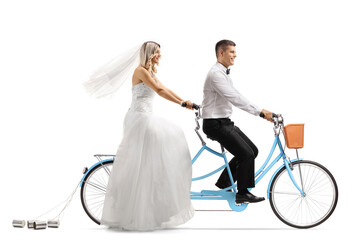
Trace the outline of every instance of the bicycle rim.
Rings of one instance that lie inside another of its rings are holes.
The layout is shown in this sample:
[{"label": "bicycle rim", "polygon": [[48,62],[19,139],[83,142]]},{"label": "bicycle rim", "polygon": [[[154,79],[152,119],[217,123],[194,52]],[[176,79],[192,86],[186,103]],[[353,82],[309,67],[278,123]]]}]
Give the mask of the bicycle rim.
[{"label": "bicycle rim", "polygon": [[292,173],[298,185],[303,189],[305,196],[301,195],[292,182],[285,167],[278,172],[273,181],[270,190],[270,203],[274,212],[279,219],[290,226],[298,228],[310,228],[319,225],[329,218],[336,206],[338,197],[338,191],[335,179],[327,169],[321,165],[317,163],[309,161],[300,161],[293,163]]},{"label": "bicycle rim", "polygon": [[112,167],[113,161],[109,161],[99,165],[91,170],[86,177],[81,188],[81,199],[83,207],[85,211],[88,215],[95,223],[100,224],[100,220],[101,220],[106,190],[110,174]]}]

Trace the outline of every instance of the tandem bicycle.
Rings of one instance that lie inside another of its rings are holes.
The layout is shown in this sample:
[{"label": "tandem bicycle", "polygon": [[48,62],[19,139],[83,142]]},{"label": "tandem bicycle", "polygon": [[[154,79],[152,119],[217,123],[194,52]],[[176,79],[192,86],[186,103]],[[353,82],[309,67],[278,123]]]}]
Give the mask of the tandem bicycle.
[{"label": "tandem bicycle", "polygon": [[[296,228],[311,228],[319,225],[328,219],[336,208],[338,197],[338,188],[335,179],[328,169],[316,162],[302,159],[298,155],[298,149],[303,147],[304,128],[304,124],[291,124],[284,126],[284,119],[281,114],[273,114],[274,132],[275,137],[269,154],[262,166],[255,172],[255,185],[259,183],[268,172],[277,165],[276,170],[273,172],[267,187],[267,197],[274,213],[283,223]],[[110,174],[112,169],[112,165],[115,159],[115,155],[98,154],[93,156],[99,161],[89,168],[84,168],[83,173],[84,175],[80,183],[81,191],[80,191],[82,206],[87,214],[95,223],[100,224],[107,185]],[[243,203],[239,205],[235,204],[236,192],[236,184],[232,176],[226,155],[225,149],[221,145],[221,153],[209,148],[199,132],[200,126],[199,121],[201,114],[200,106],[195,105],[196,115],[195,121],[196,125],[195,131],[201,142],[202,146],[192,160],[193,167],[205,150],[222,159],[224,164],[220,167],[204,175],[192,178],[193,182],[210,177],[226,168],[230,178],[231,186],[220,190],[202,190],[199,192],[190,191],[190,198],[193,200],[223,200],[227,202],[231,210],[238,212],[245,210],[249,204]],[[295,149],[297,158],[291,160],[286,154],[280,136],[284,135],[286,147],[290,149]],[[276,149],[280,152],[277,156],[273,156]]]}]

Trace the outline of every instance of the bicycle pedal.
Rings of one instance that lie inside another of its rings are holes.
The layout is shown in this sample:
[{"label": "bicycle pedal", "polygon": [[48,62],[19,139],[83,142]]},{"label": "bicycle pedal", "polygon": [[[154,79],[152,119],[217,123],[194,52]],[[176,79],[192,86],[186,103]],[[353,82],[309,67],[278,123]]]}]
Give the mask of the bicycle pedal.
[{"label": "bicycle pedal", "polygon": [[251,202],[247,202],[237,203],[235,202],[236,207],[237,206],[241,206],[243,204],[249,204]]}]

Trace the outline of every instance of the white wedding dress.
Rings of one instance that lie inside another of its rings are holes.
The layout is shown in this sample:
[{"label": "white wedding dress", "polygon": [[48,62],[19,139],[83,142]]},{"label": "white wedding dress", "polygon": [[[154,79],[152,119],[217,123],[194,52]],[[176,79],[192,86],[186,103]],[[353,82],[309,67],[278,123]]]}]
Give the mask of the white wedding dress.
[{"label": "white wedding dress", "polygon": [[124,136],[118,149],[109,180],[105,199],[101,224],[106,226],[129,230],[145,231],[171,227],[185,223],[193,216],[194,212],[190,198],[190,192],[192,173],[191,158],[185,136],[180,128],[167,120],[152,115],[153,98],[157,94],[143,82],[132,87],[132,103],[124,121]]}]

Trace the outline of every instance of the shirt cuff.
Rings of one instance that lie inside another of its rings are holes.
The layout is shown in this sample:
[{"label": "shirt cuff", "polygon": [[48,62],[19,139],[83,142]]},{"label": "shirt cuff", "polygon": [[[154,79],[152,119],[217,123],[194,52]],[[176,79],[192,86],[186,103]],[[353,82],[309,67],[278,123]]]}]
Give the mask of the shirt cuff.
[{"label": "shirt cuff", "polygon": [[256,107],[255,114],[255,116],[260,116],[260,114],[262,111],[262,109],[258,107]]}]

